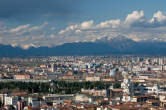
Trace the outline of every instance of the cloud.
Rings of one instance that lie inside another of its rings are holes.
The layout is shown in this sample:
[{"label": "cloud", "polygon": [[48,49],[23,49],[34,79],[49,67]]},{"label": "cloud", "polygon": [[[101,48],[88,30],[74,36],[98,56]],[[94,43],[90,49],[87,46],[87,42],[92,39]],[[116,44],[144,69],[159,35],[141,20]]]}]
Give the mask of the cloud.
[{"label": "cloud", "polygon": [[150,28],[153,28],[162,26],[166,26],[166,16],[162,13],[164,12],[159,11],[155,13],[154,13],[153,17],[149,20],[148,21],[144,15],[144,13],[141,9],[141,11],[134,11],[130,14],[128,14],[124,22],[124,24],[128,25],[129,26],[136,27],[140,27],[145,28],[143,27],[148,28],[146,27]]},{"label": "cloud", "polygon": [[48,23],[46,22],[42,23],[41,25],[37,25],[31,24],[20,25],[14,28],[10,28],[10,27],[6,25],[7,26],[4,26],[8,28],[0,27],[0,43],[3,44],[11,45],[15,47],[18,46],[22,47],[24,49],[28,49],[30,47],[36,47],[41,45],[42,46],[46,45],[46,44],[42,42],[45,41],[47,42],[47,46],[49,46],[50,43],[48,42],[52,39],[56,37],[54,36],[53,35],[53,34],[55,30],[50,29],[53,27],[47,27],[48,25]]},{"label": "cloud", "polygon": [[156,14],[155,12],[151,20],[150,19],[150,23],[155,24],[161,24],[161,25],[166,23],[166,16],[162,13],[164,12],[158,11]]},{"label": "cloud", "polygon": [[86,21],[81,24],[80,27],[82,29],[89,29],[93,26],[94,22],[93,20],[89,20],[91,21]]},{"label": "cloud", "polygon": [[58,31],[56,26],[52,27],[51,22],[44,22],[39,25],[30,24],[20,25],[19,25],[14,28],[9,26],[10,25],[5,25],[5,23],[2,24],[4,25],[0,25],[0,43],[3,44],[8,44],[14,46],[19,46],[25,49],[32,47],[48,46],[48,47],[60,45],[65,43],[80,42],[93,42],[97,40],[95,39],[100,39],[105,37],[110,38],[110,39],[119,35],[123,35],[127,37],[136,41],[144,40],[148,40],[152,39],[166,41],[166,17],[163,12],[159,11],[153,14],[152,18],[148,19],[145,16],[143,11],[133,11],[132,13],[128,14],[124,20],[116,19],[111,19],[103,21],[97,23],[96,24],[94,20],[83,21],[79,23],[75,23],[71,25],[65,27],[65,28]]},{"label": "cloud", "polygon": [[107,28],[111,27],[112,28],[117,28],[120,24],[120,20],[119,19],[117,20],[110,20],[102,22],[95,27],[100,28]]},{"label": "cloud", "polygon": [[10,30],[10,32],[14,32],[12,33],[17,32],[18,32],[24,29],[26,29],[31,25],[29,24],[25,24],[27,25],[22,25],[17,27]]},{"label": "cloud", "polygon": [[67,27],[65,28],[67,29],[64,29],[60,30],[59,35],[61,35],[67,32],[76,32],[77,33],[82,31],[80,30],[84,30],[93,28],[94,22],[95,21],[91,20],[89,21],[85,21],[80,24],[77,24],[71,25]]},{"label": "cloud", "polygon": [[44,22],[42,25],[38,26],[34,26],[28,29],[29,32],[36,31],[43,29],[44,27],[48,25],[48,22]]},{"label": "cloud", "polygon": [[141,9],[141,11],[134,11],[130,14],[128,14],[124,22],[124,24],[131,25],[136,25],[139,24],[137,25],[142,24],[146,23],[146,19],[145,18],[144,13]]},{"label": "cloud", "polygon": [[[85,21],[79,24],[76,24],[68,26],[66,29],[62,29],[60,32],[59,36],[63,37],[70,36],[67,38],[74,38],[76,42],[77,41],[94,41],[103,37],[111,37],[109,38],[115,37],[119,35],[123,35],[127,36],[132,39],[136,41],[150,39],[155,39],[153,38],[160,39],[155,37],[159,37],[163,39],[165,39],[161,36],[164,35],[166,32],[164,31],[166,28],[166,16],[162,13],[164,12],[158,11],[156,14],[155,12],[152,18],[148,20],[145,16],[143,11],[137,11],[137,10],[127,15],[124,21],[122,21],[119,19],[114,19],[103,21],[98,24],[95,24],[93,20],[89,21]],[[84,24],[86,28],[81,28],[82,24]],[[155,24],[153,19],[156,19]],[[164,40],[165,42],[166,40],[166,39]]]},{"label": "cloud", "polygon": [[60,31],[59,34],[60,35],[65,33],[68,32],[72,31],[78,28],[78,25],[71,25],[67,27],[66,28],[66,29]]}]

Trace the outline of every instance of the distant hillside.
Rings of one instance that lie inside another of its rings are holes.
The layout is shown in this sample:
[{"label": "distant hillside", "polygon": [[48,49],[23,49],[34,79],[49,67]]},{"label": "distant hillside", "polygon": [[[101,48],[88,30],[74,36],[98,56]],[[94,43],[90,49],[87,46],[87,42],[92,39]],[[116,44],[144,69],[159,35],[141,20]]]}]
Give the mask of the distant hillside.
[{"label": "distant hillside", "polygon": [[23,48],[18,47],[14,47],[7,45],[0,45],[0,56],[3,57],[7,57],[26,56],[43,56],[70,55],[102,55],[121,54],[151,54],[149,55],[156,54],[166,54],[166,42],[152,41],[144,41],[136,42],[130,39],[123,36],[119,36],[111,39],[105,38],[104,38],[97,40],[95,41],[97,42],[86,42],[70,43],[66,43],[62,45],[54,47],[42,47],[36,48],[32,47],[26,50],[21,49]]}]

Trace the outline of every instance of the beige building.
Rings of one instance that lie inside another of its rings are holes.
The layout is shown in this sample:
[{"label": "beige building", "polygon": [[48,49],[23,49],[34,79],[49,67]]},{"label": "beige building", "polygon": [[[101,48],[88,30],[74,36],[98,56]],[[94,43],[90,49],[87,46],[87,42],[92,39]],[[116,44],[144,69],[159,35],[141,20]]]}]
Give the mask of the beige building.
[{"label": "beige building", "polygon": [[100,81],[100,77],[94,77],[96,76],[92,77],[88,77],[90,76],[86,77],[86,79],[84,80],[92,82],[99,81]]}]

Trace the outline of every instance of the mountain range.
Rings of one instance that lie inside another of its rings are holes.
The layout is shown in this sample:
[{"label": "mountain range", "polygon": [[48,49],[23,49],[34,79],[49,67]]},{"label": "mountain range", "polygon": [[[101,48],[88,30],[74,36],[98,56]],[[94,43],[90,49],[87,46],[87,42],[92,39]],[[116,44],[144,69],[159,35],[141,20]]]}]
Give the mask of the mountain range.
[{"label": "mountain range", "polygon": [[69,55],[103,55],[122,54],[128,54],[155,55],[165,55],[166,53],[166,42],[149,40],[145,41],[141,41],[137,42],[124,36],[118,36],[114,38],[105,37],[100,39],[99,39],[94,42],[83,42],[65,43],[65,44],[53,47],[37,47],[39,48],[31,47],[25,50],[19,47],[13,47],[9,45],[0,45],[0,57],[13,57],[36,56],[50,56]]}]

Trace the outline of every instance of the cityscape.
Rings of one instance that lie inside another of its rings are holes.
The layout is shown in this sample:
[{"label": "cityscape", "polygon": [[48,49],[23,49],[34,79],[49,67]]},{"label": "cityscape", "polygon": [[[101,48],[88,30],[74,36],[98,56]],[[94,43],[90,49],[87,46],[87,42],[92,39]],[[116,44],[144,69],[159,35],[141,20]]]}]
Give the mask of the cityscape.
[{"label": "cityscape", "polygon": [[0,0],[0,110],[166,110],[166,9],[166,0]]},{"label": "cityscape", "polygon": [[0,70],[1,74],[0,79],[0,99],[1,109],[23,110],[91,110],[129,110],[160,109],[165,109],[166,105],[166,88],[165,84],[166,78],[166,57],[162,56],[148,57],[150,56],[134,56],[127,55],[123,56],[63,56],[41,57],[19,58],[0,58]]}]

